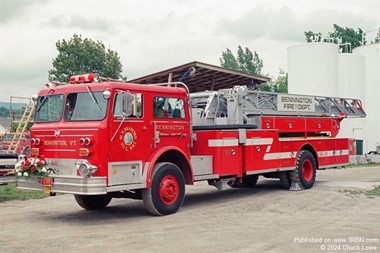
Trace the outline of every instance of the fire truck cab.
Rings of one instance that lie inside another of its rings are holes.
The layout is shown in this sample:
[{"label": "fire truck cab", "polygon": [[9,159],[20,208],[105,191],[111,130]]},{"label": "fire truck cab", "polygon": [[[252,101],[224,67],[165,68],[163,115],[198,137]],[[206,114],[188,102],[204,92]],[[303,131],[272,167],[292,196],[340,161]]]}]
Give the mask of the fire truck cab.
[{"label": "fire truck cab", "polygon": [[255,185],[259,175],[279,178],[286,189],[307,189],[313,187],[317,169],[348,164],[348,139],[336,138],[340,122],[345,116],[366,116],[358,100],[344,100],[284,95],[269,93],[251,92],[244,86],[212,92],[203,92],[190,95],[184,83],[171,83],[146,85],[126,83],[107,79],[101,81],[95,73],[89,75],[72,77],[69,84],[56,83],[40,91],[36,100],[34,125],[31,130],[31,155],[45,160],[48,168],[55,172],[48,177],[18,177],[17,188],[74,194],[77,204],[86,209],[105,208],[113,198],[123,197],[142,199],[148,211],[155,215],[173,214],[182,206],[185,194],[185,184],[191,185],[196,181],[206,180],[220,190],[229,187],[251,187]]}]

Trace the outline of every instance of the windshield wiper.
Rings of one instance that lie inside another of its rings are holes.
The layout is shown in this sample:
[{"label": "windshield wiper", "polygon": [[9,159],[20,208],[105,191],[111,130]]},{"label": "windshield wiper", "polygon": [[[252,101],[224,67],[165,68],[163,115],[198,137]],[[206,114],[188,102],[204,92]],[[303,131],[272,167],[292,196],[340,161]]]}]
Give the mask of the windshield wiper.
[{"label": "windshield wiper", "polygon": [[40,104],[39,105],[38,109],[37,107],[37,111],[38,113],[41,109],[43,105],[44,105],[48,98],[48,96],[52,90],[51,88],[46,95],[47,96],[44,96]]},{"label": "windshield wiper", "polygon": [[102,110],[95,96],[88,86],[86,86],[86,88],[92,99],[96,104],[98,107],[101,112]]}]

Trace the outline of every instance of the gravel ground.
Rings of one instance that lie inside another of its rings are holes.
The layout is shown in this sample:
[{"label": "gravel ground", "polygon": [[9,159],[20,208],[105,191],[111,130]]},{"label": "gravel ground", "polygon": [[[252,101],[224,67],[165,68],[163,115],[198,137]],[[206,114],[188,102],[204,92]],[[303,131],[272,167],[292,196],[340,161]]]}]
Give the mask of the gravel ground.
[{"label": "gravel ground", "polygon": [[321,252],[325,251],[346,252],[380,252],[380,197],[369,197],[360,192],[370,189],[375,185],[380,185],[380,167],[368,167],[318,171],[316,184],[311,190],[296,192],[282,190],[277,180],[260,179],[258,185],[252,189],[230,189],[220,192],[203,182],[187,187],[185,203],[177,214],[161,217],[153,217],[145,211],[142,201],[125,199],[114,199],[106,209],[98,211],[85,211],[78,206],[71,195],[61,195],[40,200],[0,202],[0,252],[140,252]]}]

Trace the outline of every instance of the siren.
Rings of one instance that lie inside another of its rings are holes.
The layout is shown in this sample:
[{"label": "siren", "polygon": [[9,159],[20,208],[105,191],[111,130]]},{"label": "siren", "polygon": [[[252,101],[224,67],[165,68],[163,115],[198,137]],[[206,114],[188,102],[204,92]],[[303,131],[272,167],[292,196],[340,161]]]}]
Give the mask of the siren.
[{"label": "siren", "polygon": [[100,77],[98,73],[89,73],[91,74],[77,75],[70,77],[69,82],[70,84],[87,83],[95,82],[99,82],[101,78]]}]

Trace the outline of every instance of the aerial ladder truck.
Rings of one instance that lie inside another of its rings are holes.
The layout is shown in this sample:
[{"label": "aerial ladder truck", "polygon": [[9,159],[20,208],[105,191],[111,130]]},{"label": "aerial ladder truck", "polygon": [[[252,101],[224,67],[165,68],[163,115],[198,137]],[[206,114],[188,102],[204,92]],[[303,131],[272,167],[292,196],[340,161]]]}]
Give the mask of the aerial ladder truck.
[{"label": "aerial ladder truck", "polygon": [[[129,198],[142,199],[147,210],[154,215],[165,215],[177,212],[184,202],[185,186],[200,181],[206,181],[220,190],[230,187],[253,187],[260,176],[278,178],[285,188],[293,190],[310,189],[315,182],[317,169],[348,165],[349,159],[348,138],[337,138],[341,121],[346,117],[366,117],[360,100],[326,97],[270,93],[251,91],[245,86],[236,86],[232,88],[190,94],[187,86],[180,82],[145,85],[121,82],[100,77],[96,74],[71,77],[69,84],[51,83],[39,93],[36,101],[35,120],[31,132],[31,159],[20,158],[17,182],[17,187],[23,189],[42,190],[55,193],[72,193],[79,205],[85,209],[105,208],[113,198]],[[37,160],[42,168],[34,178],[30,170]],[[52,175],[41,173],[42,169],[52,171]],[[23,174],[25,170],[29,172],[27,176]]]}]

